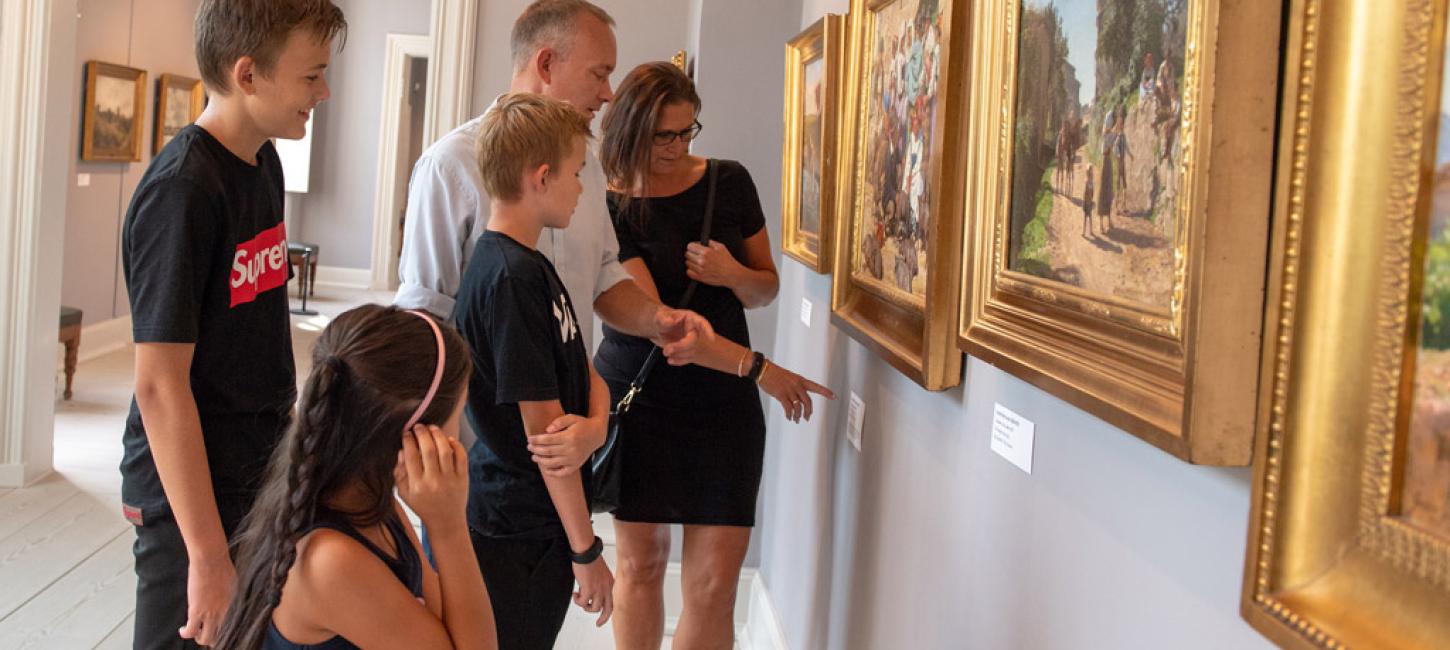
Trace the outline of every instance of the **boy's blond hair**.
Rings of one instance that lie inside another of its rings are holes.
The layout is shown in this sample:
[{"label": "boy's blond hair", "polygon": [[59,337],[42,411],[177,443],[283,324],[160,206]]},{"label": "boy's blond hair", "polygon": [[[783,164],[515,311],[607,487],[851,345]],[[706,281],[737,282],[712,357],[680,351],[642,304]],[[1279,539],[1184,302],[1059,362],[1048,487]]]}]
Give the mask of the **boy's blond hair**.
[{"label": "boy's blond hair", "polygon": [[490,197],[504,201],[516,201],[522,198],[522,178],[525,172],[546,164],[556,169],[571,152],[577,138],[587,138],[591,135],[588,117],[567,103],[534,93],[513,93],[500,98],[496,106],[484,116],[476,143],[476,151],[484,188]]}]

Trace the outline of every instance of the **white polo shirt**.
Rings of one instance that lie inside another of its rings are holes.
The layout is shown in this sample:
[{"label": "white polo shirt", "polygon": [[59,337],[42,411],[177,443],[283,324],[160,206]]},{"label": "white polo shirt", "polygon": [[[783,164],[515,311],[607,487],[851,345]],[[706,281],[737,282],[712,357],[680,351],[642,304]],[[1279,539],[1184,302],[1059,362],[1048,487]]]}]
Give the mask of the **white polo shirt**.
[{"label": "white polo shirt", "polygon": [[[443,319],[451,317],[463,272],[488,221],[489,203],[475,155],[475,143],[482,119],[482,114],[447,134],[424,152],[414,166],[410,182],[399,271],[401,283],[393,304],[410,309],[423,309]],[[596,153],[590,145],[581,177],[583,190],[570,224],[565,230],[544,229],[537,247],[554,265],[574,303],[587,350],[593,350],[593,300],[617,283],[632,279],[618,262],[618,245],[606,203],[606,182]]]}]

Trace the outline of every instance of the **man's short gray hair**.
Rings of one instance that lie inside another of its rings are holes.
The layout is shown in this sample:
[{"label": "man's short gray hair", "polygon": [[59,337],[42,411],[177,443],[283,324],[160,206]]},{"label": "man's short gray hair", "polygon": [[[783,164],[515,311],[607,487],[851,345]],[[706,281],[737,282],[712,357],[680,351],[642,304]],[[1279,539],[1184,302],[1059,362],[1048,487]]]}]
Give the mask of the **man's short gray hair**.
[{"label": "man's short gray hair", "polygon": [[613,18],[603,9],[585,0],[537,0],[528,6],[516,21],[511,31],[511,53],[515,72],[523,70],[538,51],[547,47],[559,52],[561,56],[567,56],[573,42],[573,38],[579,17],[586,12],[612,28],[615,24]]}]

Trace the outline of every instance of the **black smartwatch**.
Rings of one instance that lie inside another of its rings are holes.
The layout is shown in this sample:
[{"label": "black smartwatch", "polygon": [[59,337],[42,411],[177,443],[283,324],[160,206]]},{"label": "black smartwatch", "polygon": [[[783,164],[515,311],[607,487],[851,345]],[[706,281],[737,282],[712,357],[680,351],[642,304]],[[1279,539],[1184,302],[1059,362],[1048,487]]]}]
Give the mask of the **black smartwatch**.
[{"label": "black smartwatch", "polygon": [[749,370],[745,376],[753,382],[758,382],[761,374],[764,368],[765,355],[759,351],[753,353],[753,360]]},{"label": "black smartwatch", "polygon": [[601,538],[595,535],[593,543],[587,550],[581,553],[573,553],[571,548],[570,558],[573,563],[583,565],[590,564],[600,557],[604,549],[604,544]]}]

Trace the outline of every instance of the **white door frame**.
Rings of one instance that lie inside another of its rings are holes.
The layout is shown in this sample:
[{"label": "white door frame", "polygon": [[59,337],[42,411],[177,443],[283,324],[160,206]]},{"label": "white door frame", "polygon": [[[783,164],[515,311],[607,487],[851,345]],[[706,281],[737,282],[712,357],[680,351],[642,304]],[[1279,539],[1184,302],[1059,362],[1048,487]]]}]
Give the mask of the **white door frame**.
[{"label": "white door frame", "polygon": [[0,487],[21,487],[50,473],[52,466],[56,365],[66,194],[70,157],[77,155],[70,111],[46,109],[71,105],[71,90],[79,78],[75,62],[76,0],[0,0],[0,96],[12,98],[0,103],[0,383]]},{"label": "white door frame", "polygon": [[413,60],[431,57],[433,50],[433,39],[427,36],[395,34],[387,34],[377,174],[374,207],[370,290],[387,291],[397,288],[397,254],[400,237],[396,207],[399,196],[406,193],[407,183],[411,171],[402,152],[406,149],[407,132],[403,127],[411,122],[411,110],[407,103],[409,73]]}]

